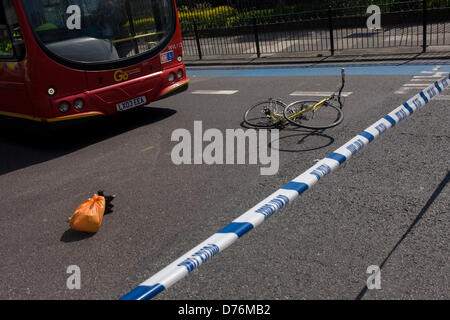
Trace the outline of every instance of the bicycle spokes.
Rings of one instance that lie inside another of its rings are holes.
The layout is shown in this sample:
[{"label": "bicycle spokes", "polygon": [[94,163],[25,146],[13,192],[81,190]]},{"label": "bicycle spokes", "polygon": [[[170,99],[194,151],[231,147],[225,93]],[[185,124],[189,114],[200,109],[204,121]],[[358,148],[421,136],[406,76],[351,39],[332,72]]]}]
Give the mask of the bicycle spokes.
[{"label": "bicycle spokes", "polygon": [[283,112],[286,105],[282,102],[278,100],[273,99],[269,99],[256,104],[249,109],[247,111],[244,116],[244,121],[248,124],[252,126],[259,127],[274,127],[278,125],[283,122],[284,118]]},{"label": "bicycle spokes", "polygon": [[316,129],[323,129],[335,126],[343,120],[343,114],[341,109],[330,103],[322,100],[323,101],[303,101],[295,102],[285,108],[285,117],[289,122],[301,127]]}]

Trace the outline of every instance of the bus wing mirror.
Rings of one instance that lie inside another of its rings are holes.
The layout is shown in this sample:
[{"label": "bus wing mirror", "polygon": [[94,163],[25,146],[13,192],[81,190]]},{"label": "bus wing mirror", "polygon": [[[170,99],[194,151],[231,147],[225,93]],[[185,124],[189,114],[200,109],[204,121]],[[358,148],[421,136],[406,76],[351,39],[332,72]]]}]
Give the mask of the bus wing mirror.
[{"label": "bus wing mirror", "polygon": [[15,41],[13,45],[15,56],[20,60],[24,59],[26,54],[26,50],[25,43],[22,41]]}]

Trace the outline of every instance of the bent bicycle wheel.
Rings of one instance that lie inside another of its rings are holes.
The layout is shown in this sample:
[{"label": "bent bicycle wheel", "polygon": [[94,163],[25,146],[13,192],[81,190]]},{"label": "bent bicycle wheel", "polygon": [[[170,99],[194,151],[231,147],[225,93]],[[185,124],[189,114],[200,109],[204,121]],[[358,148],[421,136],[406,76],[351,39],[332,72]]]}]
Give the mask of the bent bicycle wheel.
[{"label": "bent bicycle wheel", "polygon": [[305,112],[298,116],[294,117],[293,116],[303,110],[312,107],[320,101],[297,101],[287,106],[284,110],[284,116],[289,122],[297,126],[312,129],[327,129],[336,126],[342,122],[344,117],[343,112],[340,108],[332,104],[325,102],[320,108],[315,111],[311,110]]},{"label": "bent bicycle wheel", "polygon": [[265,128],[270,128],[275,127],[280,124],[283,117],[283,112],[286,106],[286,104],[279,100],[275,99],[269,99],[260,102],[250,107],[246,112],[244,116],[244,121],[249,125],[254,127]]}]

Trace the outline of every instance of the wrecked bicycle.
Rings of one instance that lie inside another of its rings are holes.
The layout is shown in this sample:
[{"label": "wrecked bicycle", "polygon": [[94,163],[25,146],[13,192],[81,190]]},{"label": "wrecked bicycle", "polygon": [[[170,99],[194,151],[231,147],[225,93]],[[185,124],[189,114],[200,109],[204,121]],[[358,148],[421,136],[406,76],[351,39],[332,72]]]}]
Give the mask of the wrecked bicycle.
[{"label": "wrecked bicycle", "polygon": [[244,122],[252,127],[263,128],[285,127],[289,124],[304,128],[320,130],[334,127],[340,124],[344,120],[343,105],[343,99],[342,94],[345,84],[345,70],[341,69],[341,83],[340,88],[327,97],[321,100],[310,100],[296,101],[288,105],[281,100],[276,98],[269,98],[250,107],[246,112],[244,116]]}]

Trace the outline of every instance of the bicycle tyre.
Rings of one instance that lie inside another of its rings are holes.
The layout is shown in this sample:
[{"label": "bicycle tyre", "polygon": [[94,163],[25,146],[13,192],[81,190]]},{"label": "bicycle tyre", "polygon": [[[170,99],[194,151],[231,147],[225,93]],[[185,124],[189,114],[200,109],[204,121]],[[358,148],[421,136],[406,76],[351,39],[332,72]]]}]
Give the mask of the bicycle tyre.
[{"label": "bicycle tyre", "polygon": [[284,115],[287,121],[297,126],[310,129],[325,129],[334,127],[338,125],[343,121],[344,117],[343,111],[338,107],[328,102],[324,102],[324,105],[315,114],[313,111],[309,111],[303,114],[299,117],[293,119],[288,116],[291,115],[298,112],[298,111],[311,106],[318,103],[320,101],[306,100],[304,101],[297,101],[290,104],[284,109]]},{"label": "bicycle tyre", "polygon": [[272,128],[277,126],[281,123],[281,119],[276,121],[268,117],[264,112],[264,108],[266,107],[278,114],[283,114],[284,110],[287,106],[285,103],[278,99],[268,99],[259,102],[253,105],[245,112],[244,117],[244,122],[249,125],[253,127],[264,128]]}]

